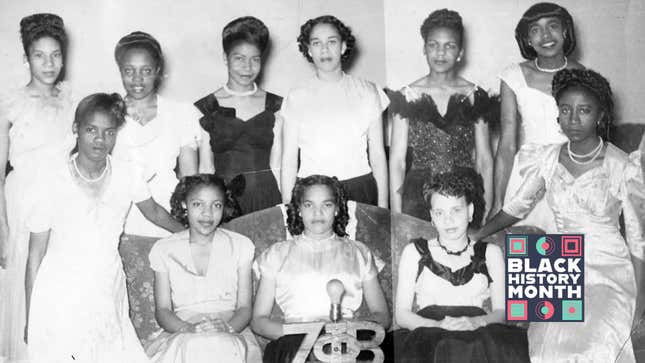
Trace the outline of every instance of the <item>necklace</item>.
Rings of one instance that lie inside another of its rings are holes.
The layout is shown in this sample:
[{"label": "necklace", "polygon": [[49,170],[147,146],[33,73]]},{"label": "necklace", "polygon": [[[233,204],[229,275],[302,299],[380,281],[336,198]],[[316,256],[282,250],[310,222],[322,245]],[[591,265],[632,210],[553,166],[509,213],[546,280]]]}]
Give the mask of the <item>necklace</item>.
[{"label": "necklace", "polygon": [[467,243],[464,247],[464,248],[458,251],[451,251],[446,248],[441,242],[439,238],[437,236],[437,241],[439,245],[448,255],[452,255],[459,256],[467,250],[470,245],[471,241],[468,237]]},{"label": "necklace", "polygon": [[227,84],[225,83],[223,87],[226,92],[233,96],[243,97],[248,96],[255,94],[258,90],[258,86],[254,81],[253,83],[253,89],[248,91],[235,91],[229,88]]},{"label": "necklace", "polygon": [[538,57],[535,58],[534,61],[535,66],[539,71],[549,73],[554,73],[564,69],[568,66],[568,60],[566,56],[564,58],[564,64],[561,66],[556,68],[550,69],[541,68],[538,63]]},{"label": "necklace", "polygon": [[[590,153],[582,155],[576,154],[571,151],[570,144],[570,140],[567,144],[567,149],[568,155],[571,161],[579,165],[586,165],[590,164],[601,154],[602,148],[604,144],[603,140],[599,136],[599,143],[597,147],[593,149]],[[591,159],[587,161],[579,161],[574,158],[583,158],[591,156]]]},{"label": "necklace", "polygon": [[81,172],[78,167],[76,160],[78,155],[75,155],[72,159],[72,163],[74,168],[76,172],[82,180],[88,183],[94,183],[100,181],[105,176],[110,165],[110,160],[108,155],[106,158],[106,164],[102,172],[98,177],[94,179],[86,178]]}]

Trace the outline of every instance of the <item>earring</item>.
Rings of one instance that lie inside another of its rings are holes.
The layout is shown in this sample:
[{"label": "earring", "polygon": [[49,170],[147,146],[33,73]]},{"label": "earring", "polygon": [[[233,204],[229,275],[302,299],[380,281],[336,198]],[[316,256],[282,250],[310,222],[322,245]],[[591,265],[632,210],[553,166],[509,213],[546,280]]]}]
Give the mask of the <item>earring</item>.
[{"label": "earring", "polygon": [[458,56],[456,60],[457,62],[461,62],[461,56]]}]

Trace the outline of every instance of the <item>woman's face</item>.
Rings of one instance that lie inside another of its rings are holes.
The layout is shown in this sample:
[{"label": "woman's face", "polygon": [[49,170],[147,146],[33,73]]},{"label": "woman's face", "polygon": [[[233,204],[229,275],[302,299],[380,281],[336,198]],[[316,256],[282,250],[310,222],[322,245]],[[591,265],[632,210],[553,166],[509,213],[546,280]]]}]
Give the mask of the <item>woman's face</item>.
[{"label": "woman's face", "polygon": [[474,209],[473,205],[468,203],[464,196],[458,197],[449,196],[438,193],[433,193],[430,202],[431,207],[430,212],[433,223],[439,235],[440,239],[455,240],[464,236],[467,232],[470,221],[471,221]]},{"label": "woman's face", "polygon": [[336,199],[330,188],[326,185],[314,185],[307,188],[304,193],[300,206],[300,215],[304,224],[304,233],[308,235],[316,236],[327,236],[333,233],[333,223],[338,210],[336,203]]},{"label": "woman's face", "polygon": [[309,38],[308,53],[317,69],[327,72],[335,71],[341,68],[341,58],[346,50],[346,45],[336,27],[330,24],[324,23],[319,23],[313,27]]},{"label": "woman's face", "polygon": [[604,115],[597,99],[591,92],[583,88],[576,87],[574,88],[569,88],[563,91],[557,101],[559,110],[558,121],[563,132],[572,142],[580,142],[591,138],[595,140],[598,137],[596,128]]},{"label": "woman's face", "polygon": [[189,226],[191,233],[196,233],[203,236],[209,236],[213,234],[219,225],[222,219],[225,201],[225,197],[221,190],[211,185],[202,185],[194,189],[186,198],[185,204]]},{"label": "woman's face", "polygon": [[96,162],[100,162],[104,161],[115,145],[117,133],[117,124],[113,116],[109,115],[104,112],[93,112],[89,116],[79,124],[73,124],[73,130],[77,137],[78,153],[85,158]]},{"label": "woman's face", "polygon": [[225,55],[225,62],[228,69],[228,82],[246,88],[251,86],[261,72],[262,62],[261,53],[257,46],[247,42],[240,42],[230,49],[229,53]]},{"label": "woman's face", "polygon": [[528,30],[527,39],[530,45],[536,52],[538,56],[547,57],[553,57],[563,53],[564,42],[566,34],[564,25],[560,18],[556,17],[545,17],[537,20],[529,25]]},{"label": "woman's face", "polygon": [[32,80],[44,85],[55,85],[63,66],[63,55],[62,50],[58,41],[51,37],[46,36],[38,39],[32,42],[28,49],[27,61],[28,61]]},{"label": "woman's face", "polygon": [[131,48],[124,53],[120,60],[119,67],[123,84],[128,96],[137,100],[143,99],[155,93],[155,84],[159,71],[158,65],[155,59],[148,50],[141,48]]},{"label": "woman's face", "polygon": [[431,70],[438,73],[444,73],[453,69],[457,63],[457,59],[461,56],[463,52],[461,48],[459,35],[452,29],[442,27],[431,29],[428,33],[424,47],[424,52],[428,64]]}]

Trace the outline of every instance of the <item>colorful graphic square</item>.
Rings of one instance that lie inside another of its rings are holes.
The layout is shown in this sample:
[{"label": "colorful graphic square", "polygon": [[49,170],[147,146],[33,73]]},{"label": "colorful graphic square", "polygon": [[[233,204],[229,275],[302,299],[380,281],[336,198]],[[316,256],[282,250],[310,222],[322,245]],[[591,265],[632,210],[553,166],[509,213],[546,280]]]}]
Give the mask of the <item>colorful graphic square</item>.
[{"label": "colorful graphic square", "polygon": [[527,256],[528,254],[527,244],[528,244],[528,236],[507,236],[507,256]]},{"label": "colorful graphic square", "polygon": [[577,257],[582,256],[582,235],[563,235],[561,238],[561,257]]},{"label": "colorful graphic square", "polygon": [[562,300],[562,321],[583,321],[583,305],[582,300]]},{"label": "colorful graphic square", "polygon": [[507,320],[524,321],[528,320],[528,304],[527,300],[507,300]]}]

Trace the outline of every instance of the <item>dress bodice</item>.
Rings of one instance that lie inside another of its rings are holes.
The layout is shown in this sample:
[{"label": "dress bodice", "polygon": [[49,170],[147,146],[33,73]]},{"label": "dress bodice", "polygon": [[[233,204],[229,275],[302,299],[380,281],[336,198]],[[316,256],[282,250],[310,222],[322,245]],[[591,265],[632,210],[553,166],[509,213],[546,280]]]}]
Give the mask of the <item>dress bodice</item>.
[{"label": "dress bodice", "polygon": [[220,106],[215,96],[211,94],[195,102],[195,106],[202,112],[203,116],[200,120],[201,127],[210,134],[210,145],[215,157],[215,169],[224,176],[229,177],[245,172],[269,169],[269,160],[274,138],[273,130],[275,122],[275,113],[281,108],[282,98],[267,91],[264,110],[247,120],[242,120],[236,116],[236,109],[229,107]]},{"label": "dress bodice", "polygon": [[412,152],[411,170],[431,169],[433,174],[449,171],[457,167],[474,167],[473,155],[475,147],[474,125],[480,117],[485,117],[494,103],[483,89],[477,87],[472,90],[474,101],[470,102],[469,95],[461,94],[454,94],[450,97],[445,115],[441,115],[436,104],[430,95],[424,94],[420,96],[409,87],[405,87],[402,91],[388,92],[391,102],[389,111],[408,120],[408,144]]},{"label": "dress bodice", "polygon": [[539,90],[529,86],[519,64],[512,64],[501,73],[500,77],[513,91],[516,97],[518,110],[521,117],[521,144],[538,144],[542,145],[566,142],[567,138],[562,132],[557,120],[559,113],[555,99],[551,96]]},{"label": "dress bodice", "polygon": [[37,162],[41,162],[49,156],[54,151],[69,152],[73,146],[72,128],[73,116],[73,104],[69,87],[66,83],[60,83],[57,87],[59,91],[57,95],[49,98],[45,98],[23,87],[11,91],[0,96],[0,118],[6,118],[10,123],[9,136],[10,140],[9,147],[9,160],[15,169],[30,168]]}]

